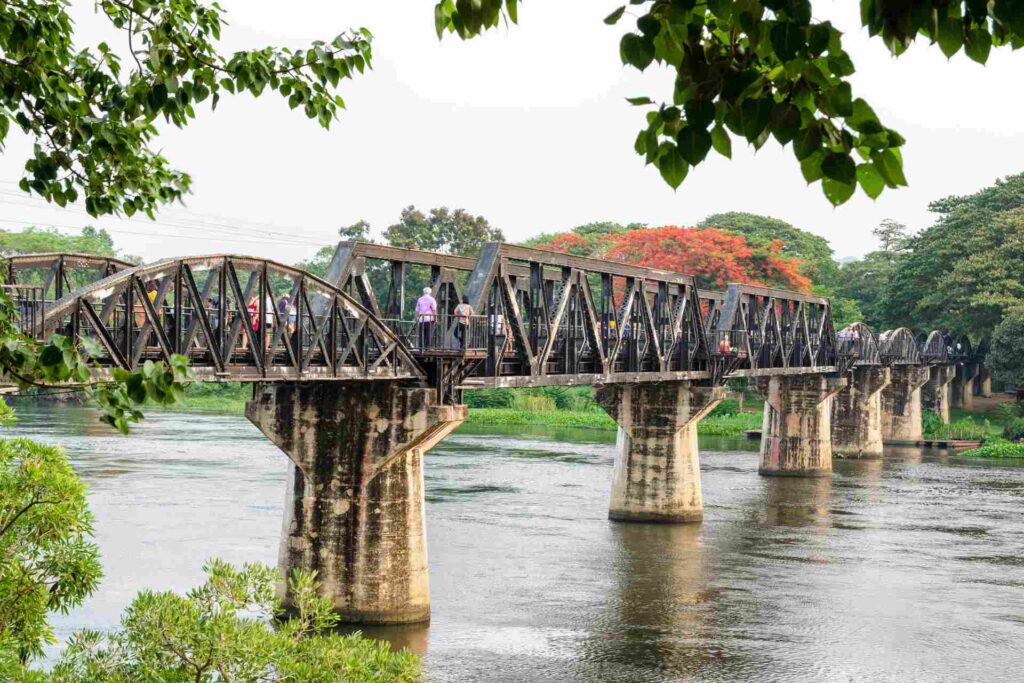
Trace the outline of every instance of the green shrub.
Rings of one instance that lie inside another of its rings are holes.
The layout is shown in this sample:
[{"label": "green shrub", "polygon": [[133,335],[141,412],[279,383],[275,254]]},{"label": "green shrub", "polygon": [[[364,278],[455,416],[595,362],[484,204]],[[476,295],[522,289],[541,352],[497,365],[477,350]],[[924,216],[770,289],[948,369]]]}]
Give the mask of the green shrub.
[{"label": "green shrub", "polygon": [[1024,406],[1015,402],[1011,403],[1006,403],[996,406],[992,411],[994,418],[998,423],[1005,424],[1015,419],[1024,418]]},{"label": "green shrub", "polygon": [[1024,418],[1018,417],[1005,422],[1003,434],[1005,438],[1011,441],[1024,441]]},{"label": "green shrub", "polygon": [[512,408],[521,411],[535,412],[552,411],[558,409],[555,400],[548,396],[529,393],[518,393],[514,397]]},{"label": "green shrub", "polygon": [[464,392],[463,397],[463,401],[471,408],[508,408],[512,407],[515,395],[512,390],[506,389],[478,389]]},{"label": "green shrub", "polygon": [[735,399],[725,399],[718,404],[709,415],[709,417],[713,417],[730,416],[738,414],[740,411],[739,402]]},{"label": "green shrub", "polygon": [[941,423],[941,418],[933,413],[926,413],[922,416],[923,430],[925,438],[938,439],[973,440],[990,438],[995,431],[987,419],[980,424],[969,418],[964,418],[947,424]]},{"label": "green shrub", "polygon": [[994,458],[1024,458],[1024,443],[1012,443],[1000,440],[987,443],[977,448],[964,451],[961,455],[969,457]]}]

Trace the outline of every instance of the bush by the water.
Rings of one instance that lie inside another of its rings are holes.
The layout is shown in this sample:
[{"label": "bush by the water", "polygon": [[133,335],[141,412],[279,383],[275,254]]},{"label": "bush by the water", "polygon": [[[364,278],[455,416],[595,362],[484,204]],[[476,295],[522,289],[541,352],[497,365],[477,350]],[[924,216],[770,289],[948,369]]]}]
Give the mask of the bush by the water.
[{"label": "bush by the water", "polygon": [[992,458],[1024,458],[1024,443],[1013,443],[1001,440],[987,443],[977,448],[964,451],[961,455],[969,457]]},{"label": "bush by the water", "polygon": [[930,411],[926,411],[922,416],[922,425],[925,438],[936,439],[948,439],[969,440],[984,439],[993,435],[993,429],[991,423],[987,420],[980,424],[969,418],[964,418],[947,424],[943,423],[941,417]]},{"label": "bush by the water", "polygon": [[463,400],[471,408],[512,408],[520,410],[547,411],[545,410],[588,411],[601,411],[600,407],[594,399],[589,386],[566,387],[562,386],[547,386],[549,387],[514,389],[484,389],[465,391]]},{"label": "bush by the water", "polygon": [[739,414],[740,410],[739,402],[735,399],[724,399],[712,411],[709,416],[713,417],[730,416]]},{"label": "bush by the water", "polygon": [[1024,441],[1024,418],[1020,417],[1017,417],[1005,422],[1003,434],[1005,438],[1011,441]]}]

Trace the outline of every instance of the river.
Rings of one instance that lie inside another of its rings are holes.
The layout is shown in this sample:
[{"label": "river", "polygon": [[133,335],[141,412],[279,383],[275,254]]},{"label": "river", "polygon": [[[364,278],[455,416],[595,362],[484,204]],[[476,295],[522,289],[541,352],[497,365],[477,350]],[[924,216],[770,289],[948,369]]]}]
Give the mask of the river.
[{"label": "river", "polygon": [[[1024,667],[1024,465],[972,460],[939,451],[892,449],[881,462],[837,462],[831,479],[759,478],[755,446],[738,439],[701,438],[705,520],[700,526],[613,524],[606,517],[615,435],[597,431],[462,428],[426,456],[427,526],[431,572],[432,622],[427,626],[369,629],[368,634],[420,652],[430,681],[1017,681]],[[17,433],[64,446],[90,489],[106,577],[85,606],[56,620],[61,638],[81,627],[110,628],[136,592],[144,588],[185,590],[202,581],[201,565],[206,558],[275,563],[282,515],[286,457],[240,416],[152,413],[128,438],[114,434],[87,409],[18,406]]]}]

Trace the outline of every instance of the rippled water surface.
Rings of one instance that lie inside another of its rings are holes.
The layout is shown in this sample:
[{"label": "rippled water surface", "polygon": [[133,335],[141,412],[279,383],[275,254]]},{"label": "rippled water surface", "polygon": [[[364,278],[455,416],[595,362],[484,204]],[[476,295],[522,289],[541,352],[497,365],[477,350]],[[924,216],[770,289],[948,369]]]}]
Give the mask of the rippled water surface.
[{"label": "rippled water surface", "polygon": [[[1024,466],[966,459],[943,452],[893,448],[882,462],[836,462],[832,479],[761,478],[750,442],[703,438],[701,460],[706,511],[704,524],[681,526],[614,524],[606,519],[614,435],[567,430],[471,430],[465,427],[428,454],[426,476],[433,621],[427,626],[375,629],[369,633],[422,653],[429,681],[1018,681],[1024,662]],[[285,457],[240,416],[154,414],[129,438],[114,435],[85,409],[19,409],[18,432],[68,447],[75,466],[89,483],[107,579],[86,606],[58,620],[62,636],[79,627],[111,627],[134,594],[144,587],[186,589],[201,581],[201,564],[207,557],[275,562],[284,492]]]}]

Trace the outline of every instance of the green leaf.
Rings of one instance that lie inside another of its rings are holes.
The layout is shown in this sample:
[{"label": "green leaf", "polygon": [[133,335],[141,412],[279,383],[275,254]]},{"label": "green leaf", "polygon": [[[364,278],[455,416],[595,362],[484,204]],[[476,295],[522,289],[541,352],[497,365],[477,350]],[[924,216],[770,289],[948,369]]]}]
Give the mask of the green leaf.
[{"label": "green leaf", "polygon": [[861,133],[869,135],[880,133],[884,130],[879,121],[875,113],[863,98],[858,98],[852,102],[852,115],[847,118],[846,123],[855,130]]},{"label": "green leaf", "polygon": [[821,135],[816,125],[803,129],[794,139],[793,147],[796,158],[801,161],[820,149],[822,142]]},{"label": "green leaf", "polygon": [[689,164],[695,166],[702,162],[711,148],[713,143],[711,134],[704,129],[688,126],[680,132],[677,140],[679,152]]},{"label": "green leaf", "polygon": [[772,133],[781,144],[785,145],[794,139],[800,130],[801,122],[801,114],[797,107],[791,104],[784,102],[775,105],[771,113],[769,124]]},{"label": "green leaf", "polygon": [[821,165],[824,155],[821,151],[817,151],[800,162],[801,168],[801,172],[807,183],[810,184],[822,178],[823,174],[821,169]]},{"label": "green leaf", "polygon": [[858,182],[866,194],[874,200],[883,192],[885,182],[881,175],[873,164],[869,163],[862,163],[857,166],[856,173]]},{"label": "green leaf", "polygon": [[651,98],[644,96],[640,97],[626,98],[626,101],[635,106],[649,105],[654,103]]},{"label": "green leaf", "polygon": [[966,41],[965,48],[966,54],[973,60],[981,64],[985,64],[989,56],[992,45],[992,38],[986,29],[976,27],[971,29]]},{"label": "green leaf", "polygon": [[661,174],[664,179],[673,189],[677,189],[685,178],[688,171],[688,164],[676,146],[668,142],[661,144],[659,155],[655,163],[658,167]]},{"label": "green leaf", "polygon": [[836,206],[843,204],[852,196],[856,187],[856,182],[846,183],[826,177],[822,181],[822,185],[824,193],[829,201]]},{"label": "green leaf", "polygon": [[856,167],[855,163],[849,154],[832,152],[826,155],[822,163],[822,171],[825,178],[834,180],[844,184],[854,184],[856,181]]},{"label": "green leaf", "polygon": [[888,186],[895,188],[908,185],[907,181],[903,173],[901,157],[893,150],[884,150],[880,152],[872,152],[870,157],[876,168]]},{"label": "green leaf", "polygon": [[711,136],[713,148],[721,155],[731,159],[731,140],[729,134],[721,125],[714,127],[711,132]]},{"label": "green leaf", "polygon": [[816,24],[810,27],[809,34],[808,48],[811,55],[817,56],[823,53],[828,47],[830,39],[831,25],[827,23]]},{"label": "green leaf", "polygon": [[950,58],[960,50],[964,43],[964,28],[962,20],[952,17],[947,17],[939,26],[938,42],[940,49],[947,58]]},{"label": "green leaf", "polygon": [[716,112],[714,103],[709,100],[702,100],[692,99],[684,104],[684,110],[687,122],[692,126],[706,129],[715,119]]},{"label": "green leaf", "polygon": [[752,142],[760,136],[767,126],[775,102],[770,96],[756,99],[747,99],[741,106],[742,131],[747,140]]},{"label": "green leaf", "polygon": [[853,115],[852,94],[852,86],[847,82],[842,82],[831,90],[828,97],[830,104],[839,116],[847,117]]},{"label": "green leaf", "polygon": [[641,32],[647,39],[651,40],[660,33],[661,27],[660,21],[650,14],[639,17],[637,21],[637,26]]},{"label": "green leaf", "polygon": [[604,19],[604,23],[609,25],[613,25],[617,23],[621,18],[626,9],[626,6],[622,6],[617,9],[610,14]]},{"label": "green leaf", "polygon": [[624,35],[620,43],[620,55],[623,63],[631,65],[642,71],[646,69],[653,61],[655,54],[653,43],[636,34],[630,33]]},{"label": "green leaf", "polygon": [[806,27],[793,22],[781,21],[771,27],[770,36],[771,44],[780,61],[787,62],[793,59],[802,51],[806,44]]}]

